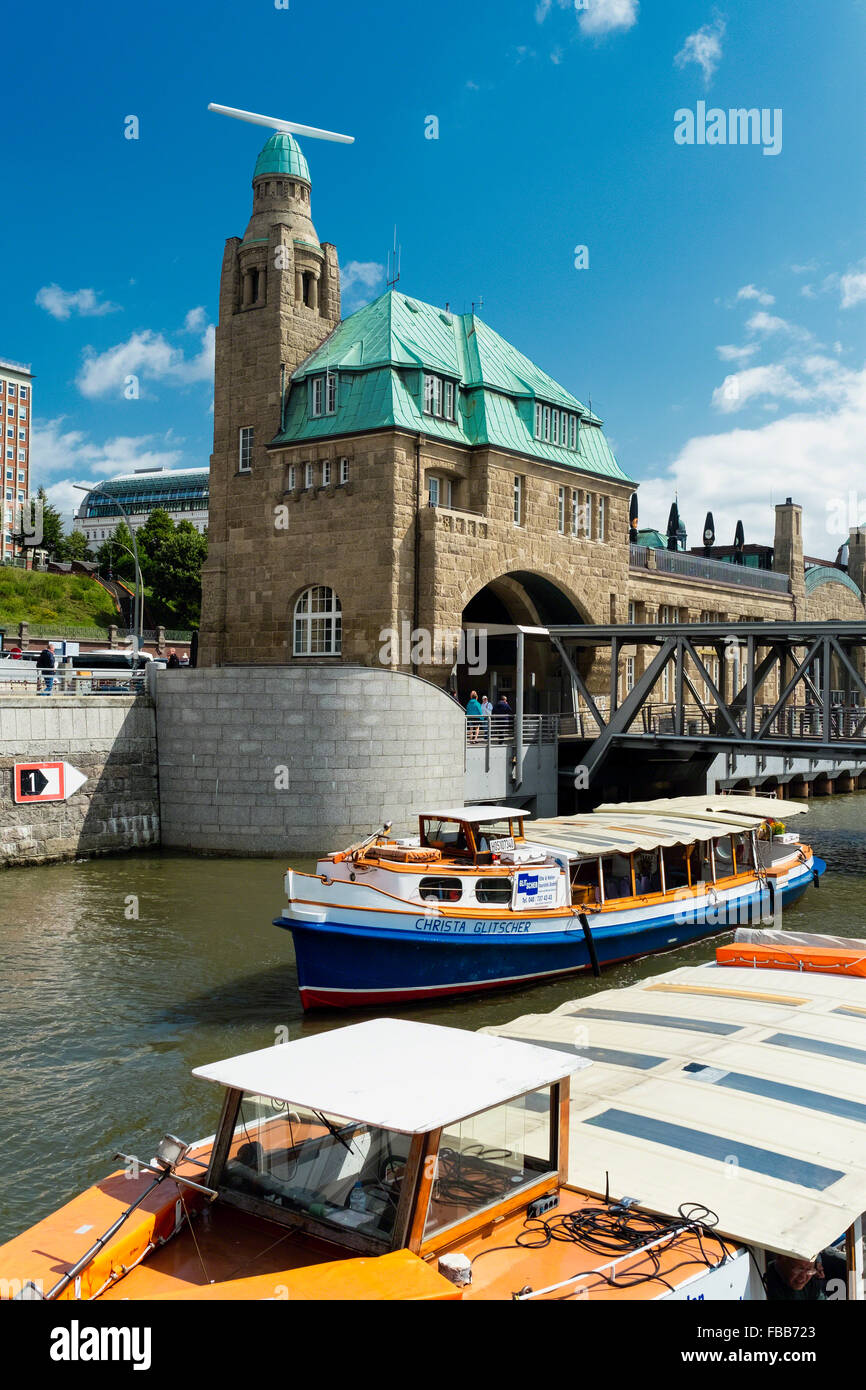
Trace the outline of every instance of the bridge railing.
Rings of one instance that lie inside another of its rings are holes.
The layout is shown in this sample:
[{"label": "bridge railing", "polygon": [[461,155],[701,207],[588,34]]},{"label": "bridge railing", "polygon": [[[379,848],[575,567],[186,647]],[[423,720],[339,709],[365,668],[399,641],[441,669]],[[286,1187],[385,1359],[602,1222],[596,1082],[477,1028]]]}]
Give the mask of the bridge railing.
[{"label": "bridge railing", "polygon": [[[866,707],[855,704],[837,704],[832,707],[826,738],[822,711],[818,705],[788,705],[776,714],[763,736],[769,740],[775,738],[787,741],[799,739],[824,741],[862,739],[866,746]],[[685,706],[683,713],[683,733],[685,737],[724,736],[731,731],[720,714],[714,714],[709,718],[696,706]],[[643,706],[640,727],[643,733],[658,736],[674,736],[676,729],[674,705],[665,703]],[[754,728],[758,730],[772,710],[771,705],[755,705]],[[746,737],[746,715],[745,711],[731,715],[739,731]],[[631,732],[638,732],[633,724]]]},{"label": "bridge railing", "polygon": [[[475,719],[467,718],[466,741],[468,748],[513,743],[515,734],[515,718],[510,715],[493,715],[487,718]],[[561,716],[554,714],[536,714],[523,716],[523,746],[555,743],[559,736],[559,727]]]}]

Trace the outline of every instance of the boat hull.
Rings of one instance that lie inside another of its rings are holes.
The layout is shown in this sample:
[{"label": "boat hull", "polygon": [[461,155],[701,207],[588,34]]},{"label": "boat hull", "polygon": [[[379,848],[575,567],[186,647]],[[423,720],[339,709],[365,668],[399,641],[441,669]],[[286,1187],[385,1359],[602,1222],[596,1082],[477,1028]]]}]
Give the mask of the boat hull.
[{"label": "boat hull", "polygon": [[[455,919],[407,919],[381,925],[376,913],[346,913],[347,920],[340,920],[336,909],[324,920],[301,920],[289,910],[275,923],[293,933],[298,973],[298,987],[304,1009],[365,1007],[451,996],[533,983],[591,969],[589,947],[578,917],[556,918],[556,926],[536,920],[527,931],[516,930],[522,923],[486,923]],[[726,897],[666,903],[614,914],[588,916],[599,966],[604,966],[657,952],[671,950],[747,923],[757,923],[773,906],[757,884]],[[777,892],[783,908],[797,900],[826,868],[824,862],[815,857],[791,873]]]}]

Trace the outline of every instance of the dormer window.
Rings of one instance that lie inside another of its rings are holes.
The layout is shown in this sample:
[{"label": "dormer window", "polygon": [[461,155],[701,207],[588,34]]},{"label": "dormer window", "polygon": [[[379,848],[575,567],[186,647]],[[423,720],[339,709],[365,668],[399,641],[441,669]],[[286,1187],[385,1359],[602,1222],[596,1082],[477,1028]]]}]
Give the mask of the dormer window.
[{"label": "dormer window", "polygon": [[337,373],[327,372],[310,378],[310,414],[314,417],[335,414],[337,405]]},{"label": "dormer window", "polygon": [[578,447],[579,432],[578,427],[578,417],[576,413],[555,408],[536,402],[534,409],[534,437],[538,440],[551,443],[560,447],[576,451]]},{"label": "dormer window", "polygon": [[455,421],[455,407],[456,399],[455,382],[434,374],[424,373],[424,397],[423,412],[436,418],[442,418],[449,421]]}]

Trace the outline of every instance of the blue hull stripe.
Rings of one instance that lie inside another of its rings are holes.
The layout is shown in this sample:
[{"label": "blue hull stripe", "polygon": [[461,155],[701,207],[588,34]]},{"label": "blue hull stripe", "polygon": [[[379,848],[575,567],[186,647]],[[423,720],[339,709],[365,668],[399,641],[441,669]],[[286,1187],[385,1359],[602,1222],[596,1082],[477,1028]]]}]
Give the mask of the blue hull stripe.
[{"label": "blue hull stripe", "polygon": [[582,1122],[589,1125],[722,1162],[736,1161],[737,1166],[812,1190],[823,1191],[845,1176],[843,1172],[798,1159],[792,1156],[747,1144],[737,1139],[710,1133],[626,1111],[609,1109]]}]

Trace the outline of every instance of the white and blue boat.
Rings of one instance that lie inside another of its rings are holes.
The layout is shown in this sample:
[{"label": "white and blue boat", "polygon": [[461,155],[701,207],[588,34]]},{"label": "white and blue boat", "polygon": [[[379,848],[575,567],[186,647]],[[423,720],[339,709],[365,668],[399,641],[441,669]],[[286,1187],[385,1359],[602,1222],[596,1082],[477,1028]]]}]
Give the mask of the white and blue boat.
[{"label": "white and blue boat", "polygon": [[521,809],[481,805],[421,813],[417,837],[390,838],[390,825],[355,845],[319,859],[315,875],[288,870],[285,881],[288,904],[275,923],[293,934],[300,995],[304,1008],[373,1006],[469,993],[542,981],[677,947],[743,925],[779,923],[781,910],[816,884],[827,866],[783,823],[808,807],[774,798],[727,795],[605,805],[590,814],[531,821]]}]

